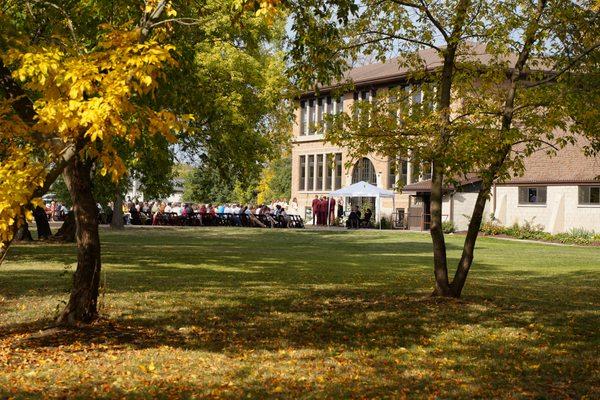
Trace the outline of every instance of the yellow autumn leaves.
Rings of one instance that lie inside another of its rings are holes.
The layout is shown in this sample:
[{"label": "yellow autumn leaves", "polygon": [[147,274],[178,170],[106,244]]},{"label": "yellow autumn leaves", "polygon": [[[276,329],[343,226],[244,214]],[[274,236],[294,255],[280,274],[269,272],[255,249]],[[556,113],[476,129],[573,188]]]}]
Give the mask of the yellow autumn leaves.
[{"label": "yellow autumn leaves", "polygon": [[[0,138],[3,142],[0,152],[0,242],[11,241],[14,222],[18,220],[30,203],[32,194],[43,183],[45,164],[38,161],[40,157],[58,158],[60,151],[82,140],[86,143],[80,154],[95,159],[102,174],[110,174],[116,180],[125,173],[125,166],[114,147],[117,140],[133,143],[144,133],[165,135],[169,140],[174,141],[173,131],[181,130],[186,120],[164,110],[155,111],[137,100],[143,96],[152,93],[164,76],[163,69],[176,63],[172,55],[175,47],[150,40],[140,44],[138,31],[121,28],[107,31],[100,39],[97,47],[85,53],[69,52],[58,48],[29,46],[24,49],[10,49],[3,57],[4,63],[12,68],[12,75],[36,100],[34,104],[36,118],[32,127],[20,123],[7,103],[0,107],[0,117],[5,123],[0,126]],[[32,155],[32,148],[36,148],[36,155]],[[57,140],[63,146],[56,146]],[[33,131],[37,139],[33,140]]]},{"label": "yellow autumn leaves", "polygon": [[45,172],[44,165],[35,161],[31,154],[32,151],[30,147],[20,147],[12,146],[7,149],[2,149],[8,151],[5,155],[0,166],[0,249],[2,249],[5,242],[12,240],[13,231],[11,228],[16,221],[18,227],[25,221],[20,217],[24,214],[25,218],[31,219],[31,212],[25,208],[32,203],[30,196],[37,188],[43,184]]},{"label": "yellow autumn leaves", "polygon": [[176,64],[171,52],[175,49],[170,45],[164,45],[151,40],[139,44],[137,32],[113,30],[104,35],[97,49],[87,54],[67,54],[57,49],[28,49],[27,53],[12,49],[5,58],[6,63],[15,67],[12,76],[22,82],[26,88],[40,94],[40,99],[35,102],[37,117],[36,129],[49,137],[58,136],[66,143],[83,136],[91,142],[102,140],[104,151],[112,155],[111,148],[115,137],[122,137],[133,143],[141,133],[139,126],[145,122],[135,118],[141,115],[150,116],[154,133],[164,133],[170,136],[170,129],[177,129],[175,116],[167,112],[154,113],[147,107],[138,105],[133,99],[154,91],[163,75],[162,71],[166,66]]}]

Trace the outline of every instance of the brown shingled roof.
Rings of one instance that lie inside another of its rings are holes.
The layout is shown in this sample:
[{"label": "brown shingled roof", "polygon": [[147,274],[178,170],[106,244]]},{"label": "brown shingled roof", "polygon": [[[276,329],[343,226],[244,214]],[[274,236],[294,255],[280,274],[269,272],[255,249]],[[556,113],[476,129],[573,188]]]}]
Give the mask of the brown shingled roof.
[{"label": "brown shingled roof", "polygon": [[[477,174],[469,173],[464,177],[457,179],[458,183],[456,186],[452,184],[446,185],[444,189],[446,191],[451,191],[456,190],[456,187],[463,187],[475,183],[482,181]],[[430,179],[403,186],[402,192],[431,192],[431,186],[432,182]]]},{"label": "brown shingled roof", "polygon": [[583,148],[587,141],[582,138],[574,145],[569,145],[558,151],[556,156],[549,157],[546,153],[546,151],[542,150],[536,152],[524,160],[525,168],[525,174],[521,177],[515,177],[505,184],[519,184],[534,183],[555,184],[568,183],[572,184],[581,183],[589,183],[600,182],[594,179],[600,175],[600,157],[586,157],[583,152]]},{"label": "brown shingled roof", "polygon": [[[340,82],[335,82],[330,85],[320,87],[320,90],[325,91],[329,90],[345,82],[350,81],[357,85],[380,84],[397,81],[406,76],[409,69],[399,64],[400,57],[394,57],[382,63],[375,63],[351,69],[344,74],[344,79]],[[419,56],[423,61],[423,66],[425,70],[433,70],[442,66],[442,60],[439,56],[437,50],[429,48],[418,52]],[[484,64],[489,63],[492,57],[486,50],[486,45],[481,43],[473,43],[471,54],[461,57],[466,60],[473,60],[473,58]],[[506,59],[512,63],[516,60],[516,55],[511,55]]]}]

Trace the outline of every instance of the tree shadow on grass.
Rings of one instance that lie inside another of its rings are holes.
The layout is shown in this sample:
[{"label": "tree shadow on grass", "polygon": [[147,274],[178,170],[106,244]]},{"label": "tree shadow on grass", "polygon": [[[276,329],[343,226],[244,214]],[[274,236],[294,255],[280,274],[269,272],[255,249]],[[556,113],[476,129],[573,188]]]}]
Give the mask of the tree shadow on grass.
[{"label": "tree shadow on grass", "polygon": [[[520,304],[518,310],[476,297],[468,301],[447,300],[404,295],[392,286],[358,290],[312,290],[285,298],[253,300],[251,304],[211,307],[182,306],[161,315],[103,320],[83,329],[61,330],[31,336],[15,344],[21,348],[54,348],[78,343],[101,344],[113,349],[154,349],[162,347],[224,354],[234,357],[251,352],[268,352],[272,354],[293,350],[358,354],[365,351],[370,355],[348,362],[363,371],[359,380],[348,380],[348,371],[334,365],[324,381],[307,383],[294,378],[274,380],[266,375],[245,380],[243,385],[226,386],[222,384],[169,386],[165,381],[141,389],[133,394],[148,396],[177,390],[181,393],[219,393],[219,397],[276,397],[283,387],[286,393],[309,393],[311,398],[338,398],[401,397],[404,389],[431,394],[431,387],[439,388],[442,397],[498,397],[503,387],[525,397],[540,393],[548,397],[579,397],[590,390],[594,378],[564,372],[575,370],[582,361],[593,359],[592,350],[584,341],[565,341],[575,337],[572,332],[555,333],[562,319],[559,315],[545,316],[542,310]],[[535,326],[521,316],[523,311],[534,313]],[[88,389],[81,387],[75,392],[84,396]],[[114,387],[109,393],[116,396],[119,392]],[[578,311],[592,313],[593,307]],[[421,356],[417,363],[409,357]],[[491,380],[481,379],[493,375]],[[21,326],[26,331],[32,327]]]},{"label": "tree shadow on grass", "polygon": [[[463,301],[429,299],[431,287],[429,239],[400,241],[342,233],[313,235],[308,232],[297,232],[287,246],[274,232],[233,232],[222,238],[217,231],[191,231],[173,232],[176,242],[153,236],[113,235],[104,239],[104,261],[107,273],[110,318],[81,329],[49,331],[32,335],[45,323],[3,325],[0,339],[30,333],[13,345],[33,349],[52,349],[77,343],[104,344],[112,348],[147,350],[168,346],[175,349],[234,355],[255,351],[273,353],[291,349],[330,352],[370,353],[363,359],[351,361],[365,371],[363,380],[348,382],[344,371],[330,376],[323,382],[310,381],[310,386],[293,379],[275,382],[263,377],[252,379],[221,397],[276,397],[280,386],[325,398],[375,397],[385,395],[402,397],[401,389],[422,390],[429,385],[442,387],[447,397],[485,397],[497,389],[490,386],[499,382],[522,393],[542,393],[549,397],[579,397],[591,386],[589,377],[577,377],[579,358],[589,360],[595,347],[594,328],[599,326],[594,271],[578,270],[548,276],[542,269],[506,270],[494,264],[476,263],[477,275],[470,279]],[[32,293],[61,294],[69,277],[49,278],[60,272],[32,268],[0,271],[0,280],[11,280],[7,297],[16,298]],[[45,248],[17,248],[16,254],[24,263],[65,262],[60,246]],[[191,385],[191,391],[224,390],[218,383],[204,387]],[[407,348],[412,356],[423,353],[417,366],[399,350]],[[185,394],[186,387],[163,383],[159,390],[180,390]],[[152,397],[152,389],[145,388],[135,392]],[[573,296],[582,282],[590,286]],[[448,384],[461,378],[467,386]],[[449,243],[449,251],[456,253],[460,247]],[[443,366],[444,360],[456,360],[457,364]],[[85,397],[86,386],[76,390]],[[495,379],[487,381],[481,377],[494,375]],[[119,395],[115,388],[107,397]],[[566,387],[568,379],[576,382]]]}]

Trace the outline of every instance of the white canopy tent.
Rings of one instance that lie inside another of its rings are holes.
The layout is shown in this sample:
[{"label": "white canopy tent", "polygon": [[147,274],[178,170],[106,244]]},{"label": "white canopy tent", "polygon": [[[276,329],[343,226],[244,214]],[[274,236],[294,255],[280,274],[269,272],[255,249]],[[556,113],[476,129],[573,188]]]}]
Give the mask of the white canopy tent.
[{"label": "white canopy tent", "polygon": [[[393,204],[393,209],[395,209],[395,197],[394,192],[380,188],[363,181],[359,182],[338,190],[329,193],[329,197],[344,197],[344,204],[347,197],[372,197],[376,199],[376,221],[380,223],[381,219],[381,198],[392,198]],[[328,204],[328,216],[330,215],[329,202]],[[379,225],[381,229],[381,224],[379,224]]]}]

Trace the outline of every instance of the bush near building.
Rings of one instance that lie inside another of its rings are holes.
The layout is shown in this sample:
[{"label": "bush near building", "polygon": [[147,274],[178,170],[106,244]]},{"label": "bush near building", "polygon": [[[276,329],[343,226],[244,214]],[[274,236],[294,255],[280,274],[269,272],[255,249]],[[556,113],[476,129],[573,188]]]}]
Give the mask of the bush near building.
[{"label": "bush near building", "polygon": [[572,229],[568,232],[553,234],[543,231],[543,227],[527,222],[520,226],[517,222],[509,227],[503,226],[493,221],[489,221],[482,224],[480,231],[485,234],[494,236],[503,235],[519,239],[536,240],[561,243],[566,244],[589,245],[600,245],[600,233],[580,228],[576,228]]}]

